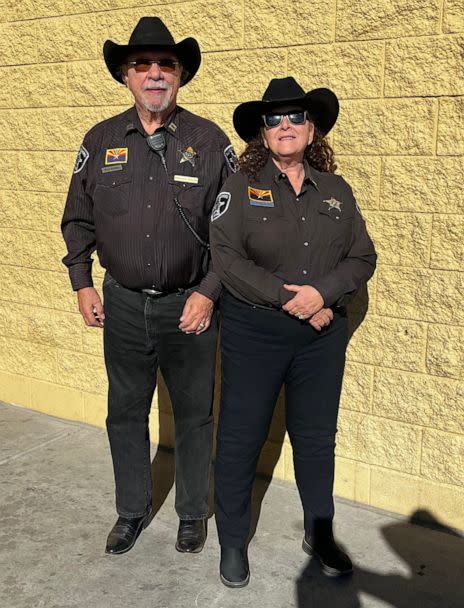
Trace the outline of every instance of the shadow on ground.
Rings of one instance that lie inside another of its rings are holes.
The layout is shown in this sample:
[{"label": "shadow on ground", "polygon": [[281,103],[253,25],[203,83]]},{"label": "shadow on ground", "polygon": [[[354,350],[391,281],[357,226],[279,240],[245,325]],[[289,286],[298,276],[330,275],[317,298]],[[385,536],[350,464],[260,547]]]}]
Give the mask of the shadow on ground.
[{"label": "shadow on ground", "polygon": [[[464,589],[462,583],[464,563],[464,539],[451,529],[441,524],[432,514],[425,511],[416,511],[408,521],[398,521],[382,527],[381,532],[384,539],[405,567],[403,573],[380,573],[356,565],[353,576],[335,580],[324,577],[316,561],[312,559],[301,573],[296,583],[298,608],[308,608],[326,606],[332,608],[356,608],[366,605],[361,602],[361,597],[366,594],[395,608],[459,608],[464,606]],[[434,530],[435,534],[424,534],[424,525]],[[443,533],[447,534],[446,544],[443,544]]]}]

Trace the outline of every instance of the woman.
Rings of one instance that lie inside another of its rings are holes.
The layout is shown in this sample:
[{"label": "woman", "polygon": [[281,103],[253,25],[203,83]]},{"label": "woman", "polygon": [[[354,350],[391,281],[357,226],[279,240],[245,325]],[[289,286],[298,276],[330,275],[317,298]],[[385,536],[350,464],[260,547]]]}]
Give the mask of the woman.
[{"label": "woman", "polygon": [[229,587],[242,587],[250,581],[246,546],[250,527],[251,491],[259,455],[268,433],[276,400],[283,383],[286,396],[286,425],[293,448],[295,476],[303,507],[305,532],[303,550],[318,557],[326,574],[335,576],[352,572],[351,560],[335,543],[332,532],[335,434],[347,343],[347,321],[343,305],[347,297],[368,281],[375,269],[376,253],[349,185],[334,173],[333,153],[324,138],[336,122],[339,107],[337,97],[328,89],[316,89],[306,94],[292,77],[271,80],[262,100],[241,104],[234,112],[234,129],[248,144],[240,159],[241,170],[226,181],[213,209],[211,220],[211,248],[214,267],[225,287],[221,303],[222,335],[222,387],[215,474],[215,511],[221,549],[220,579]]}]

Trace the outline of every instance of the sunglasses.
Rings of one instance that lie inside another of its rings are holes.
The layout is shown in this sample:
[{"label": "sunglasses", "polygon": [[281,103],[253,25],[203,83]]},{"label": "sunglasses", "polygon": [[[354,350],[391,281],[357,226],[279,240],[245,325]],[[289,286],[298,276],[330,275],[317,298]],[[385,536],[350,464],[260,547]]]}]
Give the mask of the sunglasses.
[{"label": "sunglasses", "polygon": [[266,114],[262,116],[264,124],[267,128],[274,128],[278,126],[282,123],[284,116],[286,116],[290,124],[299,125],[304,124],[307,118],[307,111],[291,111],[277,114]]},{"label": "sunglasses", "polygon": [[180,64],[180,62],[169,58],[155,59],[151,59],[141,58],[133,61],[127,62],[128,68],[134,68],[137,73],[143,73],[148,72],[153,64],[157,64],[162,72],[167,73],[173,73]]}]

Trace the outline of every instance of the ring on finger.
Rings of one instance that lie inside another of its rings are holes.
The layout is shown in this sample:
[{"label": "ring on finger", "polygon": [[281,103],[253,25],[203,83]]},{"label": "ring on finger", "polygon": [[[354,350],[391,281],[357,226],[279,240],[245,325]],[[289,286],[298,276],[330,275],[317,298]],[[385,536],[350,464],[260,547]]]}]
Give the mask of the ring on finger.
[{"label": "ring on finger", "polygon": [[198,326],[198,329],[203,329],[205,328],[205,324],[202,322],[200,322]]}]

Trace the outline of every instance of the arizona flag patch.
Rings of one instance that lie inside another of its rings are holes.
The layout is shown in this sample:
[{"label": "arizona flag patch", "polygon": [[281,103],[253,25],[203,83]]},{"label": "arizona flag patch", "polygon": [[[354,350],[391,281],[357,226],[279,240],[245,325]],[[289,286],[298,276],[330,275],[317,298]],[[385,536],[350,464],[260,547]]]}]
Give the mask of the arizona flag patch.
[{"label": "arizona flag patch", "polygon": [[249,186],[248,189],[248,193],[250,205],[257,206],[270,207],[274,207],[274,203],[271,189],[266,190],[254,188]]},{"label": "arizona flag patch", "polygon": [[128,157],[128,148],[115,148],[111,149],[107,149],[105,156],[105,165],[123,164],[127,163]]}]

